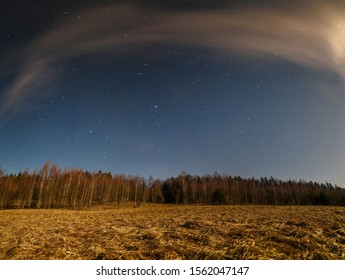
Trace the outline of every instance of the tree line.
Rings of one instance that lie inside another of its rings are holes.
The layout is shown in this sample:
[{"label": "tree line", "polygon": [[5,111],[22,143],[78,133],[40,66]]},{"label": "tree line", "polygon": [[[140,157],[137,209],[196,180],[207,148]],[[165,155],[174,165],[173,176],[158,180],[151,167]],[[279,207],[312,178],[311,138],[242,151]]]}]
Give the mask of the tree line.
[{"label": "tree line", "polygon": [[326,183],[307,182],[302,180],[296,181],[292,180],[284,181],[273,178],[242,178],[238,176],[221,175],[216,173],[212,175],[193,176],[184,172],[177,177],[172,177],[165,180],[155,180],[151,177],[147,180],[141,177],[120,174],[114,175],[100,171],[92,173],[76,168],[62,170],[55,165],[46,162],[42,168],[31,173],[26,171],[15,174],[6,174],[0,170],[0,209],[23,208],[56,208],[79,209],[89,208],[93,205],[117,205],[132,202],[136,208],[142,203],[198,204],[252,204],[275,205],[338,205],[345,206],[345,189]]}]

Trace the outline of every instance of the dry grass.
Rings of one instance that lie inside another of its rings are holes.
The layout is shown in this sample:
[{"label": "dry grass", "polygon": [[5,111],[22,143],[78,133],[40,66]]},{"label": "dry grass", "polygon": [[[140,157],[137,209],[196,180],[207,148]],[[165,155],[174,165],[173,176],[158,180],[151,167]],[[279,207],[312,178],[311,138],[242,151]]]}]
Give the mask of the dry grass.
[{"label": "dry grass", "polygon": [[340,207],[266,206],[187,206],[143,205],[138,208],[127,206],[110,209],[97,209],[81,211],[57,210],[8,210],[0,211],[0,259],[170,259],[345,259],[345,209]]}]

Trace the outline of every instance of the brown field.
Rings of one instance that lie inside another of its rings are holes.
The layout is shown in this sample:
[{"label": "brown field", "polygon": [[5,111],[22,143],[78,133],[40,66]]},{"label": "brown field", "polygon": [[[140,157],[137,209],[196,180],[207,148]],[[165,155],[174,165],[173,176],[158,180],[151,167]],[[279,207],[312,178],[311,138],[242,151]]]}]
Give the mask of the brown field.
[{"label": "brown field", "polygon": [[66,210],[0,210],[0,259],[169,259],[285,259],[345,259],[345,207],[287,206],[189,206],[155,205],[145,204],[136,209],[129,205],[115,208],[78,211]]}]

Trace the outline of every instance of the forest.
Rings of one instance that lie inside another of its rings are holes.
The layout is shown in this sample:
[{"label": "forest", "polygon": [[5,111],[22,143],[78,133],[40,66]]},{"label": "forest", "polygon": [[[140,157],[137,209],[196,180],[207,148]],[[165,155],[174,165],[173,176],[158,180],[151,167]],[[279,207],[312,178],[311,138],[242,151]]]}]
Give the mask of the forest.
[{"label": "forest", "polygon": [[42,168],[31,173],[26,171],[15,174],[7,174],[0,170],[0,209],[22,209],[26,208],[41,209],[55,208],[76,209],[86,209],[96,205],[118,205],[131,202],[137,207],[144,203],[191,204],[213,204],[217,205],[224,204],[281,205],[324,205],[345,206],[345,189],[329,183],[322,183],[290,180],[284,181],[272,177],[250,178],[242,178],[238,176],[222,175],[216,173],[212,175],[196,176],[183,172],[177,177],[173,177],[163,180],[155,180],[151,177],[147,180],[141,177],[107,173],[101,171],[92,173],[79,169],[62,169],[47,161]]}]

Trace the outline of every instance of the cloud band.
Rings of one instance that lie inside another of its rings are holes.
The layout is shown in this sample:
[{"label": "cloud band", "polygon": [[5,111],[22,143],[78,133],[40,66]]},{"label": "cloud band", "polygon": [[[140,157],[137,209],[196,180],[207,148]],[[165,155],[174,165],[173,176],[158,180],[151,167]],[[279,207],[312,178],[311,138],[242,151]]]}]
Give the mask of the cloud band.
[{"label": "cloud band", "polygon": [[24,53],[31,53],[20,64],[17,77],[6,89],[1,96],[0,115],[15,114],[23,110],[22,101],[44,94],[38,85],[47,85],[54,80],[56,73],[55,69],[58,64],[68,59],[90,55],[105,55],[117,49],[125,51],[138,51],[144,46],[155,44],[174,44],[182,47],[192,45],[208,49],[215,55],[220,56],[229,53],[235,53],[253,57],[276,56],[284,60],[314,69],[320,69],[333,72],[345,80],[345,15],[345,11],[316,1],[297,10],[291,11],[274,10],[253,13],[248,9],[225,9],[213,10],[209,13],[197,11],[161,12],[149,9],[144,10],[137,5],[116,5],[104,6],[83,11],[65,20],[55,29],[34,40],[22,48]]}]

